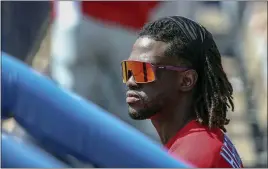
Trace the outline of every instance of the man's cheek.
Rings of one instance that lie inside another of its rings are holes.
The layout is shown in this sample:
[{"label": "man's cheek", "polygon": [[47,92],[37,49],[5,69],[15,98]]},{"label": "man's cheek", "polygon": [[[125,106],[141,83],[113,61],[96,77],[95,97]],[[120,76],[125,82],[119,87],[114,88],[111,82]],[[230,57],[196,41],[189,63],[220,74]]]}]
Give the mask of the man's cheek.
[{"label": "man's cheek", "polygon": [[144,97],[146,101],[151,102],[152,101],[157,97],[158,93],[157,91],[151,91],[150,94],[146,94]]}]

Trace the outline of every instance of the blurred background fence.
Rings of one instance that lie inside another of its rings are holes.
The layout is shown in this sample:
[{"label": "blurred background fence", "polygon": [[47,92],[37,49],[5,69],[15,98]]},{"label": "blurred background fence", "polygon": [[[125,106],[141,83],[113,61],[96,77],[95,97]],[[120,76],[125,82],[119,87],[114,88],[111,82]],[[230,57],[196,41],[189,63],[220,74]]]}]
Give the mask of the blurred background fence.
[{"label": "blurred background fence", "polygon": [[[128,116],[124,93],[125,89],[121,79],[120,61],[128,57],[136,37],[137,32],[145,22],[169,15],[179,15],[187,17],[201,23],[213,34],[222,55],[222,62],[225,70],[234,88],[235,111],[228,114],[231,119],[231,124],[227,127],[228,132],[239,152],[246,167],[267,167],[267,2],[211,1],[206,2],[198,1],[158,2],[154,1],[146,2],[76,2],[69,1],[63,2],[15,2],[1,1],[2,37],[2,50],[26,62],[39,71],[49,76],[58,84],[73,91],[97,104],[146,134],[153,139],[158,140],[155,130],[149,121],[133,121]],[[18,134],[23,133],[13,120],[3,122],[3,127],[9,131]]]}]

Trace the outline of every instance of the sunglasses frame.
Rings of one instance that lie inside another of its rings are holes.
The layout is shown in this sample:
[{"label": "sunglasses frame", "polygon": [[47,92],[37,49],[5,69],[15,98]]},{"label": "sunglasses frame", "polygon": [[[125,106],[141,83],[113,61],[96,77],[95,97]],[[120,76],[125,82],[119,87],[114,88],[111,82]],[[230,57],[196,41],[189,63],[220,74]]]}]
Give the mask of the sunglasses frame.
[{"label": "sunglasses frame", "polygon": [[145,63],[151,65],[151,67],[152,67],[155,78],[155,80],[154,81],[146,82],[136,82],[135,77],[132,75],[136,83],[149,83],[153,82],[157,80],[156,71],[158,69],[162,70],[166,70],[179,71],[177,72],[182,71],[186,71],[191,69],[193,68],[181,66],[162,65],[157,65],[147,62],[138,61],[132,60],[124,60],[121,62],[121,67],[122,65],[122,63],[125,62],[131,61],[132,62]]}]

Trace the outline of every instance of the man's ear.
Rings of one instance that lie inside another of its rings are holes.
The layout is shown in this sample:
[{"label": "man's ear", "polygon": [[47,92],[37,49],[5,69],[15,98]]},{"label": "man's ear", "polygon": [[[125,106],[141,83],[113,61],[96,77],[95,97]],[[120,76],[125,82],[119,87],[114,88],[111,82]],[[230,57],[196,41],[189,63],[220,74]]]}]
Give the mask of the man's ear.
[{"label": "man's ear", "polygon": [[196,71],[194,70],[189,70],[179,73],[180,78],[179,76],[178,80],[179,78],[179,82],[180,90],[185,92],[190,91],[193,89],[198,79],[198,75]]}]

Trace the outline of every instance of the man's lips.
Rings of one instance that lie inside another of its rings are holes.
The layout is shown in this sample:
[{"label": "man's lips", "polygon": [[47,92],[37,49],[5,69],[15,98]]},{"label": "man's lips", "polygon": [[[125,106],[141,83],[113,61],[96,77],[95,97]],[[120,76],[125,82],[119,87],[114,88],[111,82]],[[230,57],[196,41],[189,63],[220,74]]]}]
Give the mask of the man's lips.
[{"label": "man's lips", "polygon": [[139,96],[139,94],[138,96],[135,92],[131,91],[128,91],[126,94],[126,102],[129,104],[134,104],[140,101],[141,100]]},{"label": "man's lips", "polygon": [[128,104],[133,104],[138,102],[139,101],[141,100],[138,98],[132,97],[128,97],[127,96],[126,101]]}]

